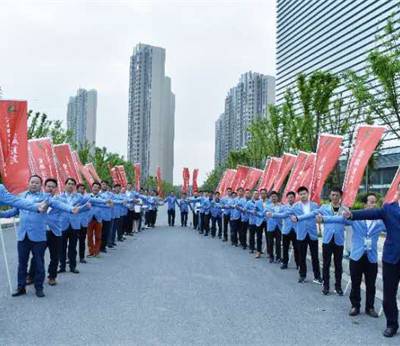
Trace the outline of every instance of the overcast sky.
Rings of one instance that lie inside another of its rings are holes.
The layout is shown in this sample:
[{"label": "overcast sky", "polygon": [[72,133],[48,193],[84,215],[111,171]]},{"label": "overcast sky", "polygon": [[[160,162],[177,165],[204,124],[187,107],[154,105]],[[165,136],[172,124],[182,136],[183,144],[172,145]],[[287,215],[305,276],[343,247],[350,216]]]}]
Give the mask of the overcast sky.
[{"label": "overcast sky", "polygon": [[82,1],[34,1],[0,0],[0,85],[3,90],[3,98],[26,99],[31,110],[49,113],[50,118],[63,120],[66,126],[66,109],[69,96],[74,95],[79,87],[98,89],[97,145],[106,147],[111,151],[126,155],[127,145],[129,59],[133,48],[139,42],[160,46],[166,48],[166,73],[172,78],[172,89],[176,96],[175,129],[175,158],[174,183],[181,183],[182,170],[184,166],[200,169],[200,183],[214,166],[214,122],[224,108],[224,99],[229,88],[236,84],[241,74],[250,70],[275,76],[275,0],[192,0],[172,1],[168,0]]}]

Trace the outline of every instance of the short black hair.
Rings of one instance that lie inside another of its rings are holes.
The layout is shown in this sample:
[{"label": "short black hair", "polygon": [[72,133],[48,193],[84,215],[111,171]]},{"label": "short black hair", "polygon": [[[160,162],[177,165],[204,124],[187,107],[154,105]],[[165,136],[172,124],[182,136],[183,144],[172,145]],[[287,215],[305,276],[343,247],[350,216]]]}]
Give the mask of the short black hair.
[{"label": "short black hair", "polygon": [[270,196],[275,195],[278,197],[279,197],[279,193],[276,191],[271,191],[270,194]]},{"label": "short black hair", "polygon": [[121,187],[121,184],[117,183],[113,185],[114,188],[119,187]]},{"label": "short black hair", "polygon": [[267,190],[264,188],[263,188],[259,190],[260,193],[264,191],[265,192],[267,193]]},{"label": "short black hair", "polygon": [[225,190],[231,190],[232,192],[232,188],[230,187],[229,187]]},{"label": "short black hair", "polygon": [[301,186],[297,189],[297,193],[303,192],[304,191],[308,193],[309,191],[307,187],[305,186]]},{"label": "short black hair", "polygon": [[41,184],[43,183],[42,177],[36,174],[34,174],[29,177],[29,181],[33,178],[38,178],[39,179]]},{"label": "short black hair", "polygon": [[238,186],[237,191],[242,190],[244,190],[243,187],[239,187]]},{"label": "short black hair", "polygon": [[290,191],[286,193],[286,197],[289,197],[291,194],[294,198],[296,195],[294,191]]},{"label": "short black hair", "polygon": [[236,194],[237,196],[237,192],[236,191],[232,191],[232,194]]},{"label": "short black hair", "polygon": [[75,186],[77,184],[76,180],[74,178],[70,177],[68,177],[65,182],[65,185],[68,184],[69,181],[72,181],[74,184]]},{"label": "short black hair", "polygon": [[84,187],[85,189],[85,185],[80,183],[78,184],[77,184],[76,188],[79,189],[77,188]]},{"label": "short black hair", "polygon": [[368,197],[372,196],[376,198],[377,200],[378,198],[378,197],[375,193],[371,192],[367,193],[362,199],[362,203],[366,204],[368,201]]},{"label": "short black hair", "polygon": [[98,182],[96,181],[92,183],[92,187],[96,185],[100,187],[101,187],[101,184]]},{"label": "short black hair", "polygon": [[109,185],[109,182],[106,180],[102,180],[101,183],[105,183],[105,184]]},{"label": "short black hair", "polygon": [[220,194],[220,192],[219,191],[215,191],[215,194]]},{"label": "short black hair", "polygon": [[55,184],[57,188],[58,184],[58,181],[54,178],[47,178],[44,183],[45,187],[49,181],[50,182],[51,182]]},{"label": "short black hair", "polygon": [[332,192],[336,192],[340,194],[341,197],[343,194],[343,192],[341,188],[336,186],[336,187],[331,188],[330,192],[331,191]]}]

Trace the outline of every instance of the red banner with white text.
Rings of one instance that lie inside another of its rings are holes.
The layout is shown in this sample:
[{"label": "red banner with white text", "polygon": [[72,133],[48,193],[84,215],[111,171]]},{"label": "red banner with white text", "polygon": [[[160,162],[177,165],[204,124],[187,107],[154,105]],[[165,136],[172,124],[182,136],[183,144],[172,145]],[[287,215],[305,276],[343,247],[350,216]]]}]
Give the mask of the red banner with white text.
[{"label": "red banner with white text", "polygon": [[225,195],[228,188],[232,188],[232,184],[236,174],[236,170],[234,169],[227,169],[224,178],[224,180],[221,187],[221,195]]},{"label": "red banner with white text", "polygon": [[[50,138],[42,138],[38,139],[31,139],[28,141],[28,145],[29,167],[31,175],[35,174],[40,176],[44,181],[49,178],[55,178],[59,184],[59,179],[55,160],[52,142]],[[61,191],[60,186],[59,187],[59,191]]]},{"label": "red banner with white text", "polygon": [[188,193],[189,189],[190,175],[189,169],[187,168],[183,168],[182,176],[183,178],[182,192],[187,193]]},{"label": "red banner with white text", "polygon": [[247,189],[251,190],[255,188],[263,172],[263,170],[255,168],[251,167],[253,168],[250,168],[245,181],[244,188]]},{"label": "red banner with white text", "polygon": [[319,204],[320,202],[320,197],[324,184],[329,175],[335,167],[338,161],[341,154],[342,150],[341,146],[343,141],[343,136],[334,135],[328,134],[320,134],[319,136],[317,148],[317,156],[314,173],[313,174],[313,180],[311,186],[311,199],[315,202]]},{"label": "red banner with white text", "polygon": [[199,169],[194,169],[192,175],[192,192],[198,192],[198,180],[197,182],[198,177]]},{"label": "red banner with white text", "polygon": [[396,199],[396,194],[398,190],[400,182],[400,167],[399,167],[389,189],[386,194],[384,201],[386,203],[390,203],[395,201]]},{"label": "red banner with white text", "polygon": [[301,173],[301,178],[299,182],[299,185],[295,187],[297,189],[301,186],[305,186],[310,192],[313,179],[313,175],[315,170],[316,160],[317,156],[316,153],[310,153],[307,158],[304,165],[303,169]]},{"label": "red banner with white text", "polygon": [[54,145],[54,151],[62,170],[68,178],[70,177],[75,179],[78,183],[79,179],[78,174],[75,168],[74,162],[73,161],[71,149],[69,144],[60,144],[58,145]]},{"label": "red banner with white text", "polygon": [[301,177],[301,173],[303,169],[305,163],[309,155],[308,153],[301,151],[298,154],[287,183],[282,197],[282,201],[285,203],[287,199],[286,198],[286,194],[291,191],[295,192],[296,194],[296,189],[301,185],[299,185]]},{"label": "red banner with white text", "polygon": [[270,172],[271,160],[269,157],[266,162],[264,170],[261,177],[260,178],[257,190],[265,189],[268,181],[269,180]]},{"label": "red banner with white text", "polygon": [[266,179],[266,183],[265,187],[268,192],[272,191],[272,188],[276,179],[282,162],[282,158],[272,157],[271,160],[270,164],[269,175]]},{"label": "red banner with white text", "polygon": [[250,168],[246,166],[238,165],[237,167],[235,176],[231,184],[231,186],[233,191],[237,191],[238,188],[241,187],[243,188],[247,175],[248,172]]},{"label": "red banner with white text", "polygon": [[0,100],[0,172],[4,184],[11,193],[19,193],[26,190],[29,177],[28,152],[27,125],[27,101]]},{"label": "red banner with white text", "polygon": [[125,169],[126,168],[122,165],[117,165],[119,166],[116,166],[119,176],[120,184],[121,182],[122,187],[126,188],[128,181],[127,182],[127,177]]},{"label": "red banner with white text", "polygon": [[383,126],[365,125],[357,127],[354,141],[352,145],[352,149],[346,170],[344,181],[342,189],[343,193],[342,203],[348,207],[352,206],[356,198],[364,173],[364,172],[369,160],[382,137],[386,128]]},{"label": "red banner with white text", "polygon": [[87,167],[90,173],[95,180],[96,181],[100,183],[101,181],[101,179],[97,173],[95,168],[93,164],[93,163],[90,162],[90,163],[85,164],[85,167]]},{"label": "red banner with white text", "polygon": [[136,191],[140,191],[141,185],[141,165],[140,163],[136,163],[132,166],[134,166],[135,180],[135,189]]},{"label": "red banner with white text", "polygon": [[159,196],[163,196],[162,181],[161,172],[161,168],[159,167],[157,167],[156,174],[157,188],[157,192]]},{"label": "red banner with white text", "polygon": [[285,153],[282,158],[282,161],[280,165],[279,170],[276,176],[273,187],[274,190],[279,192],[284,183],[292,168],[296,160],[297,156],[291,154]]},{"label": "red banner with white text", "polygon": [[109,166],[109,172],[112,179],[113,185],[121,184],[119,173],[117,168]]},{"label": "red banner with white text", "polygon": [[71,153],[73,162],[75,167],[75,169],[77,173],[78,178],[78,182],[79,184],[83,184],[82,174],[81,172],[80,165],[82,165],[80,161],[79,155],[76,151],[72,151]]}]

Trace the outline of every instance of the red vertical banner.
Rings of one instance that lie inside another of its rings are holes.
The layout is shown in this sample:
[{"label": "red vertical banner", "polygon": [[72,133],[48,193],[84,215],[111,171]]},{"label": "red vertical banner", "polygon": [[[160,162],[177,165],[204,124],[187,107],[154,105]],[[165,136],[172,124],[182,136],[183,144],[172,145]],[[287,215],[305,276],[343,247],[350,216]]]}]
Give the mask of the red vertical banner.
[{"label": "red vertical banner", "polygon": [[247,176],[247,174],[250,168],[246,166],[238,165],[237,167],[235,176],[231,184],[232,190],[236,192],[239,187],[243,187]]},{"label": "red vertical banner", "polygon": [[271,160],[269,157],[266,161],[265,167],[259,182],[258,189],[258,190],[265,189],[269,178],[270,172]]},{"label": "red vertical banner", "polygon": [[[217,191],[221,194],[223,194],[224,189],[225,185],[226,177],[228,173],[228,170],[225,170],[225,171],[222,175],[218,184],[216,190]],[[193,192],[195,192],[194,190],[193,188]]]},{"label": "red vertical banner", "polygon": [[355,139],[352,145],[352,149],[346,170],[344,181],[342,189],[343,193],[342,203],[348,207],[352,206],[356,198],[364,173],[366,167],[370,158],[383,135],[386,129],[384,126],[362,125],[356,129]]},{"label": "red vertical banner", "polygon": [[280,190],[283,185],[293,166],[296,160],[297,156],[291,154],[285,153],[282,158],[282,161],[275,179],[273,189],[276,191],[280,191]]},{"label": "red vertical banner", "polygon": [[386,203],[390,203],[395,201],[396,199],[396,195],[400,181],[400,167],[399,167],[394,177],[390,187],[386,194],[384,201]]},{"label": "red vertical banner", "polygon": [[123,165],[120,165],[116,166],[119,175],[119,179],[122,186],[126,188],[128,181],[127,182],[127,177],[126,173],[125,168]]},{"label": "red vertical banner", "polygon": [[296,188],[298,188],[301,186],[305,186],[310,192],[311,190],[311,186],[312,184],[316,161],[316,153],[310,153],[307,158],[304,165],[303,169],[300,175],[301,177],[299,184]]},{"label": "red vertical banner", "polygon": [[192,175],[192,192],[198,192],[198,177],[199,169],[194,169]]},{"label": "red vertical banner", "polygon": [[232,169],[228,169],[227,168],[226,173],[224,176],[223,183],[221,187],[221,195],[225,195],[228,188],[231,188],[233,180],[234,179],[236,174],[236,170]]},{"label": "red vertical banner", "polygon": [[32,139],[28,141],[28,145],[29,167],[31,175],[35,174],[40,176],[44,181],[49,178],[53,178],[59,181],[56,163],[54,157],[54,153],[52,143],[50,138],[41,138],[39,139]]},{"label": "red vertical banner", "polygon": [[282,162],[282,158],[272,157],[270,163],[269,173],[267,177],[266,176],[265,187],[268,192],[270,192],[271,191],[278,174]]},{"label": "red vertical banner", "polygon": [[77,172],[73,161],[71,149],[69,144],[60,144],[54,146],[54,151],[57,158],[63,170],[67,176],[67,177],[71,177],[75,179],[77,181],[79,181],[78,172]]},{"label": "red vertical banner", "polygon": [[157,193],[161,196],[163,196],[162,182],[161,173],[161,168],[159,167],[157,167],[156,175],[157,187]]},{"label": "red vertical banner", "polygon": [[92,176],[97,182],[101,182],[101,179],[97,173],[93,163],[90,162],[85,165],[85,167],[87,167],[89,171]]},{"label": "red vertical banner", "polygon": [[250,190],[254,189],[263,172],[264,171],[256,168],[250,168],[248,173],[246,179],[244,186],[245,189],[249,189]]},{"label": "red vertical banner", "polygon": [[299,185],[301,177],[301,173],[303,169],[305,163],[309,155],[308,153],[301,151],[300,151],[297,156],[296,160],[294,164],[283,194],[282,199],[283,202],[286,202],[286,194],[291,191],[297,192],[296,191],[296,189],[301,185]]},{"label": "red vertical banner", "polygon": [[0,172],[3,182],[9,191],[13,193],[19,193],[26,190],[29,177],[28,152],[27,125],[27,101],[0,100]]},{"label": "red vertical banner", "polygon": [[115,167],[113,167],[109,166],[109,170],[111,178],[112,178],[113,184],[113,185],[120,184],[121,184],[118,169]]},{"label": "red vertical banner", "polygon": [[326,180],[336,165],[338,161],[341,154],[342,150],[341,146],[343,141],[343,136],[334,135],[328,134],[320,134],[319,136],[317,148],[317,155],[314,173],[313,174],[313,180],[311,186],[311,199],[317,203],[320,203],[320,196],[324,185]]},{"label": "red vertical banner", "polygon": [[[88,183],[90,188],[92,187],[92,185],[95,181],[91,174],[90,173],[88,168],[82,164],[81,159],[80,161],[79,154],[75,151],[73,151],[72,154],[73,159],[75,164],[78,171]],[[82,182],[80,183],[83,183],[83,179]]]},{"label": "red vertical banner", "polygon": [[134,166],[135,180],[135,187],[136,191],[140,191],[141,185],[141,165],[140,163],[136,163],[132,166]]},{"label": "red vertical banner", "polygon": [[76,151],[72,151],[71,154],[72,154],[72,158],[78,178],[78,183],[83,184],[83,179],[82,179],[80,166],[82,165],[80,161],[79,155]]},{"label": "red vertical banner", "polygon": [[189,169],[187,168],[183,168],[182,176],[183,178],[182,192],[187,193],[188,193],[189,189],[190,175]]}]

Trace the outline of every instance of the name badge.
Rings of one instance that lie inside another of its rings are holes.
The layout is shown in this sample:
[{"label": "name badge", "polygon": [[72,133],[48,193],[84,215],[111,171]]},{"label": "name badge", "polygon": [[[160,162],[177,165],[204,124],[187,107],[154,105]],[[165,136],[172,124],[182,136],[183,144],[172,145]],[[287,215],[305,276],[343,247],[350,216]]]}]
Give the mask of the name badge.
[{"label": "name badge", "polygon": [[372,249],[372,239],[368,237],[364,238],[364,246],[367,251],[368,251]]}]

